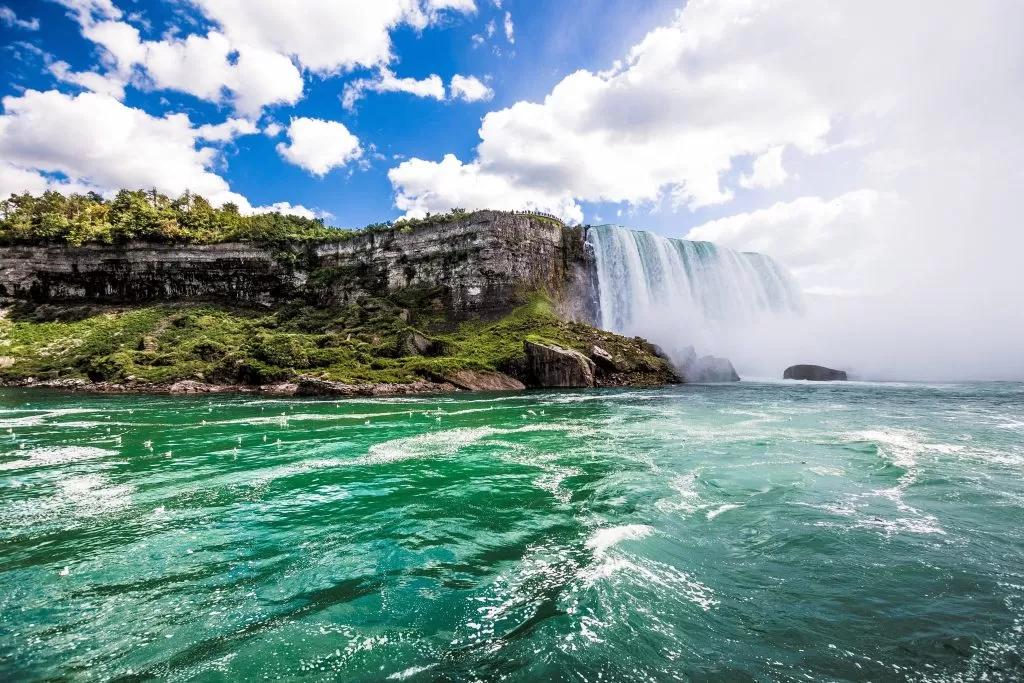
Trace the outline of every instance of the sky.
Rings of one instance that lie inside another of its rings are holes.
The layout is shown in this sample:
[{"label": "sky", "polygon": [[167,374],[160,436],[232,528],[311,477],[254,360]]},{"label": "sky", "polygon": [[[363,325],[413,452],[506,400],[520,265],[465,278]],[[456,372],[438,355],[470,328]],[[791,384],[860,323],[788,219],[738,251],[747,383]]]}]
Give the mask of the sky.
[{"label": "sky", "polygon": [[[552,212],[572,223],[612,223],[767,253],[786,264],[819,311],[818,349],[843,347],[841,362],[918,376],[1024,377],[1024,276],[1018,263],[1024,242],[1016,198],[1024,182],[1024,44],[1016,34],[1024,22],[1024,4],[1014,0],[830,0],[551,1],[493,0],[0,0],[0,98],[0,194],[48,189],[110,193],[121,187],[153,187],[173,195],[190,188],[217,202],[234,201],[246,212],[277,210],[319,216],[342,228],[458,208],[529,208]],[[835,354],[808,348],[808,354],[831,360]]]}]

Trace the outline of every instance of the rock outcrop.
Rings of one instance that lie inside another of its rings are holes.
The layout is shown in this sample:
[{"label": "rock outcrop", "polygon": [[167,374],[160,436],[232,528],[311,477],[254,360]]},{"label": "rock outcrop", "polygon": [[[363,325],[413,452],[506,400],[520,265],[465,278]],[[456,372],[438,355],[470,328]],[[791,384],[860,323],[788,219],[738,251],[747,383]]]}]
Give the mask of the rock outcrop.
[{"label": "rock outcrop", "polygon": [[594,361],[577,351],[550,344],[527,341],[524,345],[526,356],[526,370],[530,386],[549,388],[587,388],[595,386],[595,376],[596,366]]},{"label": "rock outcrop", "polygon": [[822,366],[805,364],[790,366],[784,372],[783,378],[793,380],[822,381],[847,381],[848,377],[847,373],[841,370],[837,370]]},{"label": "rock outcrop", "polygon": [[678,361],[679,371],[685,383],[707,383],[736,382],[742,380],[729,359],[712,356],[697,357],[695,349],[691,346],[684,349],[681,359]]},{"label": "rock outcrop", "polygon": [[527,389],[521,381],[503,373],[465,370],[445,375],[444,379],[449,383],[462,390],[475,391],[517,391]]},{"label": "rock outcrop", "polygon": [[252,243],[174,244],[133,241],[125,244],[47,245],[0,246],[0,297],[48,303],[136,304],[201,300],[269,306],[300,298],[322,306],[343,305],[371,297],[409,296],[419,306],[426,304],[452,319],[500,317],[520,305],[531,292],[546,291],[556,302],[575,294],[576,280],[587,270],[583,231],[533,216],[481,210],[454,221],[425,224],[404,232],[398,228],[370,231],[333,242],[301,242],[272,246]]}]

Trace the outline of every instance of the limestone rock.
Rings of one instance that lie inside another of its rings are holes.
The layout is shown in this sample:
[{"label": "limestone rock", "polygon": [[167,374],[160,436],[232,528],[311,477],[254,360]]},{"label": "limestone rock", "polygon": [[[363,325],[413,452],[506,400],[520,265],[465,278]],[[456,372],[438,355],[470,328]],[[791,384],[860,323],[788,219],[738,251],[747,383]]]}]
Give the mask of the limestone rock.
[{"label": "limestone rock", "polygon": [[524,345],[527,361],[527,369],[532,385],[547,388],[583,388],[595,386],[595,375],[596,365],[593,361],[577,351],[550,344],[527,341]]},{"label": "limestone rock", "polygon": [[444,345],[440,342],[430,338],[415,330],[407,336],[403,346],[404,353],[409,356],[426,356],[431,357],[443,355],[444,351]]},{"label": "limestone rock", "polygon": [[848,377],[846,372],[816,365],[801,364],[792,366],[786,369],[783,374],[784,379],[818,381],[847,381]]},{"label": "limestone rock", "polygon": [[525,385],[520,381],[503,373],[464,370],[446,375],[444,379],[459,389],[471,391],[515,391],[527,389]]},{"label": "limestone rock", "polygon": [[605,350],[599,346],[593,345],[590,350],[590,357],[595,363],[598,370],[607,373],[613,373],[622,371],[614,358]]}]

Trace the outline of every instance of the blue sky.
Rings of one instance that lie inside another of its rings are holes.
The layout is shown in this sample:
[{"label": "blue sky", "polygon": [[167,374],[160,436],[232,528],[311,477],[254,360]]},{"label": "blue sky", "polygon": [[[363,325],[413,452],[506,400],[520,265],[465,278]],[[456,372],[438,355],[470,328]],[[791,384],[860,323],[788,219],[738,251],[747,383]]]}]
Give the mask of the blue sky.
[{"label": "blue sky", "polygon": [[[282,159],[274,147],[283,139],[259,135],[244,135],[224,145],[216,168],[234,190],[258,206],[284,201],[332,214],[329,222],[349,227],[402,216],[386,172],[404,158],[439,159],[450,152],[467,161],[480,141],[477,132],[483,115],[522,100],[541,100],[564,76],[579,69],[604,69],[654,26],[671,18],[677,4],[657,1],[639,10],[624,0],[602,4],[586,0],[546,3],[505,0],[500,8],[490,0],[477,0],[474,12],[447,11],[424,29],[405,25],[389,31],[394,59],[387,65],[398,77],[422,79],[437,73],[446,84],[455,73],[476,76],[494,91],[486,102],[440,101],[397,93],[369,93],[352,112],[342,108],[340,97],[346,83],[373,76],[376,69],[358,66],[331,74],[304,73],[303,97],[297,103],[266,106],[256,120],[261,126],[272,120],[285,125],[295,116],[342,122],[366,147],[372,143],[384,158],[372,158],[368,167],[338,166],[321,177]],[[0,40],[4,47],[2,95],[18,97],[26,90],[51,91],[76,95],[88,89],[56,79],[48,67],[56,59],[67,63],[73,72],[104,71],[105,48],[83,37],[73,3],[33,0],[8,0],[4,5],[18,19],[0,23]],[[113,0],[126,22],[139,29],[142,40],[159,40],[172,30],[178,40],[217,29],[217,24],[188,2],[148,2]],[[195,125],[219,123],[234,115],[231,103],[206,101],[190,94],[140,83],[125,88],[124,104],[156,116],[184,112]],[[616,207],[588,201],[584,220],[592,221],[602,212],[612,221]],[[514,44],[504,35],[505,12],[512,18]],[[493,20],[497,30],[488,38],[487,27]],[[475,45],[474,35],[486,37],[483,44]],[[656,223],[643,220],[644,212],[633,223]]]}]

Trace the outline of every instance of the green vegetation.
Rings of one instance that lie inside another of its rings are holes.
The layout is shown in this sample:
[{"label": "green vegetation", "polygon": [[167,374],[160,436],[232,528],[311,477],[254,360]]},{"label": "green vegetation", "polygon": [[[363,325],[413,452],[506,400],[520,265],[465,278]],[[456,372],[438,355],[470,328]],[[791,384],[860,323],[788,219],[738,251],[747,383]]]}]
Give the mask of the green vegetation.
[{"label": "green vegetation", "polygon": [[300,240],[335,240],[350,237],[354,232],[325,227],[322,219],[311,219],[278,213],[270,213],[242,216],[235,205],[230,203],[218,208],[199,195],[187,192],[174,200],[155,191],[122,190],[109,202],[96,193],[64,195],[51,191],[35,196],[25,193],[0,201],[0,243],[35,243],[62,242],[78,245],[88,242],[117,243],[135,239],[166,242],[201,243],[236,241],[279,243]]},{"label": "green vegetation", "polygon": [[319,309],[295,304],[271,312],[193,304],[121,308],[84,306],[68,307],[17,305],[0,319],[0,380],[52,380],[73,378],[122,383],[163,384],[186,379],[218,384],[267,384],[304,375],[350,383],[374,382],[393,383],[442,378],[458,370],[497,370],[517,375],[524,361],[523,342],[529,340],[555,343],[586,352],[596,342],[614,355],[640,359],[640,369],[659,370],[661,363],[642,340],[628,339],[558,319],[546,297],[538,296],[498,322],[472,321],[447,329],[441,320],[415,314],[391,301],[371,299],[342,308]]},{"label": "green vegetation", "polygon": [[[347,239],[360,232],[326,226],[321,218],[312,219],[274,212],[243,216],[236,205],[229,203],[217,208],[199,194],[187,192],[177,198],[171,198],[154,190],[122,190],[110,201],[95,193],[64,195],[50,190],[37,197],[28,193],[16,194],[0,202],[0,244],[33,243],[65,243],[76,246],[91,242],[110,244],[134,240],[185,243],[251,242],[272,245],[283,245],[296,242],[338,240]],[[371,233],[396,231],[406,233],[423,226],[451,223],[471,215],[461,208],[453,208],[449,213],[368,225],[362,231]],[[551,217],[531,214],[539,220],[558,222]]]}]

